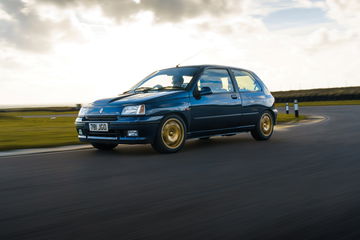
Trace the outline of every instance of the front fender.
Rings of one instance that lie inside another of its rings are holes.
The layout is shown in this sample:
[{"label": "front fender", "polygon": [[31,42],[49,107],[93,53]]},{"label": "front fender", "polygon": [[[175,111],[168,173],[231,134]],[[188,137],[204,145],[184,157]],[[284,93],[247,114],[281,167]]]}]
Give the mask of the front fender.
[{"label": "front fender", "polygon": [[182,98],[166,100],[157,102],[148,103],[147,106],[147,115],[154,116],[163,116],[171,114],[177,114],[184,118],[185,121],[188,128],[189,128],[190,124],[190,106],[189,99],[187,96],[186,98]]}]

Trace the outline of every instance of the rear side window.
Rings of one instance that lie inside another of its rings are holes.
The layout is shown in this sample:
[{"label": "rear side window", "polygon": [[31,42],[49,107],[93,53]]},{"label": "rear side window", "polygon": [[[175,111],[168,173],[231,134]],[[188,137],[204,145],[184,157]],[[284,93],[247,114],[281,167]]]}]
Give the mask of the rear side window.
[{"label": "rear side window", "polygon": [[244,92],[248,91],[252,91],[252,92],[261,90],[260,84],[251,76],[251,74],[245,71],[236,70],[232,70],[233,72],[237,83],[240,91]]},{"label": "rear side window", "polygon": [[203,72],[203,73],[198,82],[197,86],[199,91],[204,87],[208,87],[213,91],[211,92],[215,93],[234,92],[234,87],[231,80],[230,75],[229,75],[227,70],[223,69],[208,69]]}]

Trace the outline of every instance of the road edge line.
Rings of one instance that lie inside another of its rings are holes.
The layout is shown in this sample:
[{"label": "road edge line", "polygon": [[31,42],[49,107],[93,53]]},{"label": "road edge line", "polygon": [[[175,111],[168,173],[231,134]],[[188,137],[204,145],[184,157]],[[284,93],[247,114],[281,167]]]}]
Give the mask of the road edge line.
[{"label": "road edge line", "polygon": [[20,149],[12,150],[0,151],[0,157],[18,156],[25,155],[35,154],[42,153],[51,153],[68,151],[79,150],[88,149],[92,148],[91,145],[86,144],[83,144],[79,145],[68,145],[55,147],[43,148],[38,148]]}]

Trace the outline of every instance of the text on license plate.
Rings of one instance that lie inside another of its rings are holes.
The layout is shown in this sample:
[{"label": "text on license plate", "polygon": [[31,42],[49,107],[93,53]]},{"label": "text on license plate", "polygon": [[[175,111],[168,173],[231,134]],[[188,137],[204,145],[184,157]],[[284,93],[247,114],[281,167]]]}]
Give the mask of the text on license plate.
[{"label": "text on license plate", "polygon": [[107,132],[108,130],[108,123],[89,123],[89,130],[92,131]]}]

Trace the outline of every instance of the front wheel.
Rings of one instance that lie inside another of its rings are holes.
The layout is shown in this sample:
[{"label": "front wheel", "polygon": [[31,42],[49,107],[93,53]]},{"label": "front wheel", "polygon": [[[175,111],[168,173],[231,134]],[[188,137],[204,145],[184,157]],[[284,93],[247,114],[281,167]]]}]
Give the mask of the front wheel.
[{"label": "front wheel", "polygon": [[161,153],[174,153],[182,149],[184,145],[186,136],[185,137],[186,131],[186,127],[184,122],[179,116],[175,115],[171,115],[166,117],[165,117],[161,124],[156,135],[154,142],[152,143],[152,147],[157,151]]},{"label": "front wheel", "polygon": [[118,144],[113,144],[97,143],[91,143],[94,148],[98,148],[97,149],[106,151],[114,149]]},{"label": "front wheel", "polygon": [[272,136],[274,127],[274,121],[273,117],[271,113],[267,111],[265,111],[261,116],[258,121],[254,130],[251,131],[251,135],[252,135],[254,139],[260,141],[267,140]]}]

